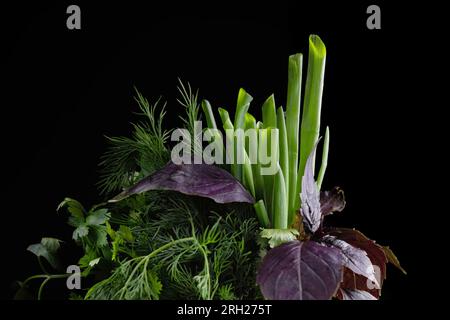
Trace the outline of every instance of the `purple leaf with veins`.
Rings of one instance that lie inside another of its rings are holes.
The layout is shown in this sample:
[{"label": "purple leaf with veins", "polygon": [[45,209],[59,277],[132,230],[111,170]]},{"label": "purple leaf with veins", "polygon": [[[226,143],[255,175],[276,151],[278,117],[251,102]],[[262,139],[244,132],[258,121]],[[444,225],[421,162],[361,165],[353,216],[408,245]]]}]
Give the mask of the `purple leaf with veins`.
[{"label": "purple leaf with veins", "polygon": [[171,162],[158,171],[143,179],[133,186],[129,188],[110,200],[110,202],[117,202],[129,196],[152,190],[167,190],[176,191],[184,194],[209,198],[218,203],[224,203],[239,202],[254,203],[254,199],[239,182],[228,172],[216,166],[205,164],[184,164],[178,165]]},{"label": "purple leaf with veins", "polygon": [[359,249],[342,240],[336,238],[335,236],[326,235],[320,240],[327,244],[340,249],[345,259],[344,266],[350,269],[355,273],[363,276],[374,282],[377,288],[380,288],[375,272],[375,270],[371,261],[364,250]]},{"label": "purple leaf with veins", "polygon": [[[322,231],[324,233],[333,236],[357,248],[365,251],[372,264],[377,272],[377,282],[381,287],[386,277],[386,267],[387,259],[385,254],[383,248],[357,230],[346,228],[328,228]],[[371,282],[364,276],[357,274],[348,268],[344,268],[344,279],[341,285],[341,289],[363,290],[368,292],[372,295],[377,298],[380,296],[380,290],[376,288],[375,283]]]},{"label": "purple leaf with veins", "polygon": [[305,167],[304,174],[302,178],[302,187],[300,196],[301,198],[301,214],[303,218],[303,222],[306,228],[313,234],[319,227],[321,223],[321,213],[320,194],[318,188],[314,179],[314,162],[317,143],[316,143],[307,160]]},{"label": "purple leaf with veins", "polygon": [[289,300],[326,300],[331,299],[336,292],[342,280],[344,259],[339,249],[322,245],[312,241],[301,242],[296,240],[281,245],[270,250],[264,258],[258,271],[257,280],[263,295],[266,299]]}]

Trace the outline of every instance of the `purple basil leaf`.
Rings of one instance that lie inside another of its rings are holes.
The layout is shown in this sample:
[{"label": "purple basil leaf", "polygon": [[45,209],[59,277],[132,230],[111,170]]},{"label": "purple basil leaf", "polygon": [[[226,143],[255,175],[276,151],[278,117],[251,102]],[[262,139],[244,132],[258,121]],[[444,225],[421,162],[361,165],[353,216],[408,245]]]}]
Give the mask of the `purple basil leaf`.
[{"label": "purple basil leaf", "polygon": [[372,263],[365,251],[357,248],[342,240],[336,238],[335,236],[325,235],[321,240],[325,243],[334,247],[340,249],[345,259],[344,266],[348,268],[355,273],[363,276],[369,279],[375,284],[377,288],[381,288],[377,280],[374,268]]},{"label": "purple basil leaf", "polygon": [[265,299],[288,300],[327,300],[332,298],[338,289],[343,276],[343,257],[339,249],[325,246],[312,241],[303,242],[296,240],[281,245],[270,250],[264,258],[258,271],[257,282]]},{"label": "purple basil leaf", "polygon": [[341,212],[344,208],[346,203],[344,194],[343,190],[338,187],[334,187],[331,191],[324,191],[320,193],[320,199],[322,217],[333,213],[334,212]]},{"label": "purple basil leaf", "polygon": [[317,145],[316,143],[307,160],[305,167],[304,174],[302,178],[301,201],[301,213],[303,218],[303,222],[306,228],[313,234],[319,227],[321,223],[321,214],[320,195],[319,190],[316,183],[314,179],[314,164],[315,156]]},{"label": "purple basil leaf", "polygon": [[342,300],[376,300],[378,299],[366,291],[360,290],[355,290],[341,289],[340,292],[342,296]]},{"label": "purple basil leaf", "polygon": [[[381,287],[386,277],[386,267],[387,259],[383,248],[357,230],[346,228],[328,228],[322,231],[326,234],[331,235],[350,244],[354,247],[364,250],[375,268],[377,275],[377,282]],[[366,291],[377,298],[380,296],[381,290],[377,288],[376,284],[361,275],[355,273],[348,268],[344,268],[344,278],[340,288],[345,289],[350,289],[354,290],[357,289]]]},{"label": "purple basil leaf", "polygon": [[209,198],[218,203],[224,203],[239,202],[254,203],[254,199],[238,181],[230,174],[226,171],[216,166],[205,164],[185,164],[177,165],[171,162],[163,168],[140,181],[136,184],[113,198],[110,202],[114,202],[119,201],[129,196],[151,190],[168,190],[177,191],[184,194]]}]

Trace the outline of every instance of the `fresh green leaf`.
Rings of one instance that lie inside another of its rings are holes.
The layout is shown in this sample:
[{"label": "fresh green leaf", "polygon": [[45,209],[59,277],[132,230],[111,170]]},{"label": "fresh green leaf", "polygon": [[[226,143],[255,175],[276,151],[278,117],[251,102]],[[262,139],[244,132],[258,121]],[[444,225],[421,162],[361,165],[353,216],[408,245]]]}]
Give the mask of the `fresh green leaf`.
[{"label": "fresh green leaf", "polygon": [[67,209],[71,214],[74,218],[83,219],[86,212],[84,208],[81,204],[81,203],[76,200],[70,198],[66,198],[57,206],[57,211],[61,210],[63,207],[67,207]]},{"label": "fresh green leaf", "polygon": [[80,226],[85,225],[85,219],[83,218],[76,217],[70,216],[68,219],[68,224],[71,226],[76,228]]},{"label": "fresh green leaf", "polygon": [[107,209],[99,209],[99,210],[92,212],[89,215],[86,219],[86,221],[87,225],[94,226],[102,225],[103,224],[110,218],[110,214],[109,214]]},{"label": "fresh green leaf", "polygon": [[131,242],[135,239],[134,238],[131,230],[128,226],[120,225],[119,229],[116,234],[120,235],[120,237],[126,241]]},{"label": "fresh green leaf", "polygon": [[48,251],[52,253],[56,253],[60,248],[60,246],[61,240],[54,238],[45,237],[41,239],[41,243]]},{"label": "fresh green leaf", "polygon": [[292,241],[297,239],[297,237],[299,234],[298,230],[294,229],[263,229],[259,235],[263,238],[269,239],[269,244],[270,248],[273,248],[284,243]]},{"label": "fresh green leaf", "polygon": [[81,268],[87,268],[90,266],[90,262],[93,261],[98,258],[95,252],[93,251],[87,251],[84,256],[83,256],[79,259],[78,264],[80,267]]},{"label": "fresh green leaf", "polygon": [[47,260],[50,265],[55,269],[59,269],[59,262],[56,256],[56,254],[60,247],[60,240],[53,238],[42,238],[40,243],[34,244],[28,246],[27,250],[31,252],[38,257],[42,257]]},{"label": "fresh green leaf", "polygon": [[90,235],[94,235],[94,239],[96,247],[100,248],[108,245],[107,236],[106,227],[102,226],[93,226],[92,225],[91,230],[95,231]]},{"label": "fresh green leaf", "polygon": [[72,236],[75,241],[79,240],[84,237],[86,237],[89,233],[89,229],[87,225],[79,225],[74,231]]}]

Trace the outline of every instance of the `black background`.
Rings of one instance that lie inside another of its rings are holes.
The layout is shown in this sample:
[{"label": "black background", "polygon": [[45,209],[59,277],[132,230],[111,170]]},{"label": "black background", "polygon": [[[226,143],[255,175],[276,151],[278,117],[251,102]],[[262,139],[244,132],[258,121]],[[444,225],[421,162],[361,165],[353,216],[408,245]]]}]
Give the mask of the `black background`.
[{"label": "black background", "polygon": [[[268,95],[274,93],[278,105],[285,105],[288,55],[302,51],[307,62],[308,34],[319,34],[327,46],[327,60],[321,124],[330,126],[331,138],[329,164],[323,187],[341,186],[346,191],[347,207],[343,213],[332,217],[329,223],[339,226],[355,227],[381,244],[391,246],[409,273],[405,276],[390,266],[382,298],[395,300],[413,297],[419,284],[419,270],[409,238],[418,214],[413,208],[416,174],[406,167],[415,159],[408,157],[410,149],[417,140],[409,126],[414,122],[413,115],[418,107],[417,94],[420,88],[413,78],[417,75],[417,46],[427,40],[421,25],[409,22],[420,20],[418,11],[410,12],[405,4],[396,6],[381,1],[337,3],[333,2],[255,3],[210,2],[206,3],[133,3],[129,1],[96,3],[55,1],[1,7],[2,54],[1,67],[2,86],[1,133],[2,148],[1,263],[3,269],[1,293],[6,300],[12,296],[11,283],[39,271],[35,258],[25,249],[29,244],[38,242],[43,235],[67,240],[65,248],[71,262],[76,264],[78,251],[70,244],[71,230],[65,223],[66,217],[56,214],[56,206],[66,196],[76,198],[87,206],[101,202],[95,184],[98,179],[97,163],[106,146],[104,135],[125,135],[130,133],[129,122],[137,118],[131,113],[137,110],[133,97],[135,85],[150,101],[163,96],[168,103],[167,127],[177,126],[183,110],[176,102],[177,76],[199,90],[200,97],[207,98],[215,108],[222,106],[233,111],[239,87],[243,87],[255,98],[250,111],[259,116],[259,108]],[[382,14],[382,30],[366,29],[366,7],[373,3],[380,5]],[[69,4],[81,5],[82,30],[67,30],[66,25],[66,9]]]}]

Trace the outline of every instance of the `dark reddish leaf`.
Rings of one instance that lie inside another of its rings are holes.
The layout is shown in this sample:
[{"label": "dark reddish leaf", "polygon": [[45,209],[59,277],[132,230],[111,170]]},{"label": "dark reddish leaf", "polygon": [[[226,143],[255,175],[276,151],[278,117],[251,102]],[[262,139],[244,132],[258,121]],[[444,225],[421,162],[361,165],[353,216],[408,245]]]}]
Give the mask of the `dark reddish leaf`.
[{"label": "dark reddish leaf", "polygon": [[281,245],[270,250],[264,258],[257,275],[257,282],[265,299],[286,300],[324,300],[331,299],[336,293],[342,280],[342,272],[344,259],[339,249],[325,246],[312,241],[303,242],[296,240]]},{"label": "dark reddish leaf", "polygon": [[302,184],[300,196],[301,198],[301,214],[303,218],[303,222],[307,230],[311,233],[316,232],[320,226],[321,222],[321,215],[320,194],[315,180],[314,179],[314,165],[315,155],[317,146],[317,142],[316,144],[308,157],[305,167],[304,174],[302,178]]},{"label": "dark reddish leaf", "polygon": [[109,201],[113,202],[119,201],[131,195],[153,190],[168,190],[177,191],[185,194],[209,198],[218,203],[224,203],[239,202],[254,203],[254,199],[238,181],[230,174],[226,171],[216,166],[204,164],[185,164],[177,165],[171,162],[165,166],[165,167],[142,180],[130,188],[124,191]]},{"label": "dark reddish leaf", "polygon": [[348,268],[355,273],[364,276],[373,282],[379,288],[378,282],[373,265],[371,261],[368,257],[365,251],[355,247],[342,240],[338,239],[334,236],[326,235],[320,240],[327,244],[340,249],[345,259],[344,266]]},{"label": "dark reddish leaf", "polygon": [[334,187],[331,191],[322,191],[320,194],[320,199],[322,217],[336,212],[341,212],[344,208],[346,204],[343,190],[338,187]]},{"label": "dark reddish leaf", "polygon": [[[336,228],[330,229],[323,230],[325,234],[331,235],[346,242],[355,247],[365,251],[370,260],[374,266],[378,282],[381,288],[386,276],[386,267],[387,259],[382,247],[377,244],[372,240],[369,239],[359,231],[353,229],[341,228]],[[340,288],[355,290],[363,290],[368,292],[377,298],[380,296],[380,291],[377,287],[377,285],[365,277],[354,272],[348,268],[344,268],[344,272],[343,281]]]}]

